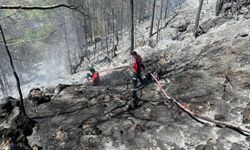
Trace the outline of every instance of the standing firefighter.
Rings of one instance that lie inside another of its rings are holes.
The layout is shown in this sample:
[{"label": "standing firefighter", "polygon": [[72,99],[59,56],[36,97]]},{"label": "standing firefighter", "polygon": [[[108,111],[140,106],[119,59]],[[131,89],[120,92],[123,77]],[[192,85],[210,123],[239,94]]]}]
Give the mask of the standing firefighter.
[{"label": "standing firefighter", "polygon": [[97,71],[96,72],[94,68],[90,68],[91,75],[89,72],[87,75],[87,77],[92,79],[92,81],[91,85],[96,86],[100,85],[100,80],[99,73]]},{"label": "standing firefighter", "polygon": [[133,65],[133,84],[134,88],[137,88],[137,79],[142,83],[140,84],[144,84],[144,82],[141,76],[141,73],[142,69],[145,69],[144,65],[143,65],[141,56],[139,55],[134,51],[132,51],[131,54],[134,60]]}]

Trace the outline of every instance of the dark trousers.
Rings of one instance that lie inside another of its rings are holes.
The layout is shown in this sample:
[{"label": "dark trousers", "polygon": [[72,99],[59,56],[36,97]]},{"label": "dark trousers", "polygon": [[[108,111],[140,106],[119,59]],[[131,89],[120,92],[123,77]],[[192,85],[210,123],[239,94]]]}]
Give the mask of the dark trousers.
[{"label": "dark trousers", "polygon": [[134,88],[137,88],[137,79],[142,83],[140,84],[144,84],[144,82],[141,76],[141,72],[137,72],[139,73],[134,73],[133,76],[133,84]]}]

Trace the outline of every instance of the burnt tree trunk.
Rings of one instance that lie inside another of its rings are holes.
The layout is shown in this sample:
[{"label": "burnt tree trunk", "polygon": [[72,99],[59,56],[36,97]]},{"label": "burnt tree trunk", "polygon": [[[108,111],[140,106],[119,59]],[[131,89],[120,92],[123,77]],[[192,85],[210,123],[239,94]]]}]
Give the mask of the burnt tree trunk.
[{"label": "burnt tree trunk", "polygon": [[0,89],[2,93],[2,94],[5,98],[7,96],[5,91],[5,87],[3,83],[2,78],[0,78]]},{"label": "burnt tree trunk", "polygon": [[0,27],[1,32],[3,40],[3,41],[5,45],[6,50],[9,58],[12,71],[16,80],[18,93],[19,93],[20,104],[20,108],[21,114],[26,115],[24,106],[23,101],[23,97],[21,89],[21,87],[18,75],[17,75],[13,62],[12,57],[7,45],[3,30],[1,24]]},{"label": "burnt tree trunk", "polygon": [[154,0],[153,4],[152,15],[151,23],[149,36],[150,38],[153,34],[153,30],[154,20],[155,10],[156,0]]},{"label": "burnt tree trunk", "polygon": [[62,16],[62,18],[64,22],[64,30],[63,28],[64,32],[64,36],[66,44],[66,55],[68,63],[68,67],[67,68],[69,67],[69,71],[71,75],[72,73],[72,64],[70,54],[69,44],[68,40],[67,31],[66,21],[64,16]]},{"label": "burnt tree trunk", "polygon": [[199,25],[200,16],[202,8],[203,2],[205,0],[200,0],[199,2],[199,6],[196,17],[195,25],[194,29],[194,33],[196,33],[198,29]]},{"label": "burnt tree trunk", "polygon": [[131,15],[131,53],[134,49],[134,9],[133,0],[130,0]]},{"label": "burnt tree trunk", "polygon": [[221,12],[223,4],[223,0],[217,0],[216,3],[216,11],[215,15],[218,16]]},{"label": "burnt tree trunk", "polygon": [[112,49],[113,53],[112,51],[113,56],[111,57],[115,57],[116,53],[115,55],[115,49],[114,51],[115,45],[115,29],[116,31],[115,26],[115,18],[114,14],[115,16],[114,12],[114,8],[113,7],[111,11],[112,13],[112,39],[113,39],[112,43],[113,45]]},{"label": "burnt tree trunk", "polygon": [[74,23],[75,27],[74,28],[76,35],[77,39],[77,43],[78,49],[77,47],[78,53],[78,55],[79,61],[83,55],[81,43],[79,29],[78,25],[77,18],[74,12],[72,12],[73,17],[74,19]]},{"label": "burnt tree trunk", "polygon": [[169,0],[166,0],[165,15],[164,16],[165,20],[167,18],[168,10],[168,6]]},{"label": "burnt tree trunk", "polygon": [[3,81],[2,79],[5,89],[4,88],[6,95],[7,96],[9,91],[11,90],[10,86],[8,82],[5,74],[2,67],[0,65],[0,69],[3,79]]},{"label": "burnt tree trunk", "polygon": [[240,6],[240,0],[237,0],[236,3],[236,18],[237,22],[239,19],[238,18]]},{"label": "burnt tree trunk", "polygon": [[121,17],[120,15],[121,19],[120,28],[121,36],[123,36],[123,6],[124,8],[123,0],[122,0],[121,9],[122,7],[121,12]]},{"label": "burnt tree trunk", "polygon": [[161,5],[160,12],[160,16],[158,21],[157,30],[157,37],[156,39],[157,43],[159,39],[159,35],[160,29],[159,31],[160,27],[160,24],[162,17],[163,1],[164,0],[161,0]]},{"label": "burnt tree trunk", "polygon": [[107,24],[109,23],[107,22],[105,26],[105,31],[107,35],[106,36],[106,40],[105,38],[106,43],[107,55],[108,57],[109,55],[109,28]]},{"label": "burnt tree trunk", "polygon": [[140,23],[144,21],[145,11],[145,2],[142,1],[140,4],[141,6],[140,7],[140,11],[138,23]]}]

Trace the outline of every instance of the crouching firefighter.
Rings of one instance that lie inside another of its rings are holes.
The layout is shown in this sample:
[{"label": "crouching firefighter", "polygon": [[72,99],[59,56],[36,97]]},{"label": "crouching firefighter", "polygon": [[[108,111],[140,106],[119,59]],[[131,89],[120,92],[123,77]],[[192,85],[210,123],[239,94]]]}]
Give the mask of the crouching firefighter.
[{"label": "crouching firefighter", "polygon": [[145,66],[143,65],[141,56],[139,55],[134,51],[132,51],[131,54],[134,60],[133,65],[133,84],[134,88],[137,88],[137,79],[140,81],[143,86],[144,82],[141,76],[141,73],[142,69],[145,69]]},{"label": "crouching firefighter", "polygon": [[86,77],[87,79],[91,78],[92,82],[91,83],[92,86],[96,86],[100,85],[100,80],[99,73],[97,71],[96,72],[94,68],[90,68],[89,71],[90,69],[91,74],[89,73],[88,72]]}]

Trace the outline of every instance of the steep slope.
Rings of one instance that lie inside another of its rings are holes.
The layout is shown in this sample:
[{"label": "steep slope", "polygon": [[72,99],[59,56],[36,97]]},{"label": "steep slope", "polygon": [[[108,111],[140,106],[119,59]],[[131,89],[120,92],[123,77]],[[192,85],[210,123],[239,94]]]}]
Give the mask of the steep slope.
[{"label": "steep slope", "polygon": [[[213,124],[197,122],[173,103],[168,102],[157,85],[152,81],[146,86],[137,92],[138,100],[132,96],[130,80],[131,76],[129,68],[118,69],[118,70],[104,72],[102,78],[104,86],[96,87],[81,85],[68,85],[59,94],[52,97],[51,101],[34,107],[26,100],[27,115],[39,123],[39,127],[33,128],[33,134],[28,137],[30,146],[36,144],[46,149],[166,149],[222,149],[245,150],[249,148],[249,137],[237,131],[227,128],[213,126]],[[148,46],[140,47],[136,50],[143,56],[146,67],[161,73],[161,78],[160,82],[168,93],[192,111],[200,115],[224,122],[227,122],[250,128],[250,85],[249,81],[250,77],[250,40],[248,35],[250,31],[250,20],[244,18],[243,14],[239,16],[239,21],[233,18],[215,17],[214,12],[215,0],[205,2],[202,15],[201,26],[208,32],[195,38],[192,31],[196,11],[192,6],[197,6],[198,1],[190,0],[177,12],[178,14],[161,33],[162,39],[154,49]],[[103,70],[111,67],[127,64],[130,59],[126,52],[120,52],[119,56],[114,60],[112,64],[98,69]],[[53,87],[45,89],[45,94],[52,95],[58,89]],[[183,32],[178,31],[180,25],[187,25],[187,30]]]}]

